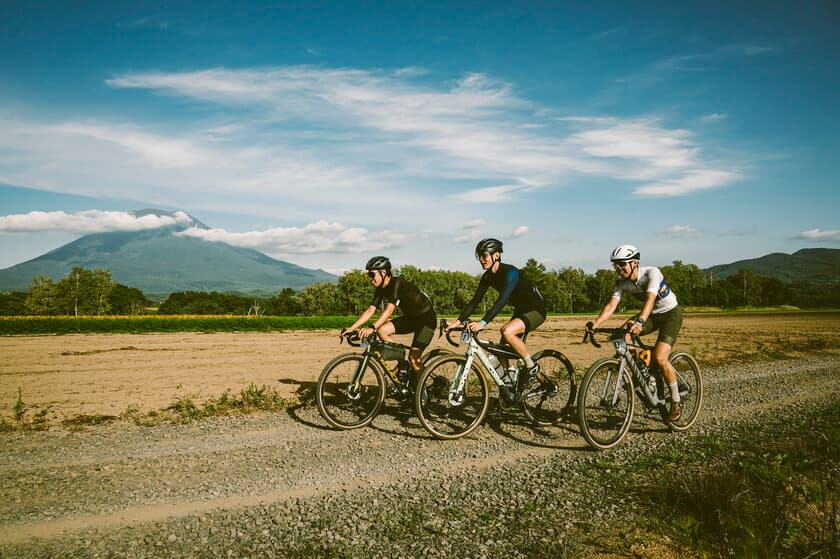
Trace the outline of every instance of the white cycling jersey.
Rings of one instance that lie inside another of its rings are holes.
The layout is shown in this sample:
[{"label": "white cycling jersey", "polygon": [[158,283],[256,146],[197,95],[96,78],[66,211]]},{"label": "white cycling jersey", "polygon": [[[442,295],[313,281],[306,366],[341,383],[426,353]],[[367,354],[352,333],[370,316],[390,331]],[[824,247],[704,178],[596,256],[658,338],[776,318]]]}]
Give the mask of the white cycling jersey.
[{"label": "white cycling jersey", "polygon": [[620,301],[623,292],[627,292],[644,302],[647,293],[657,294],[652,312],[652,314],[659,314],[667,312],[678,306],[677,298],[668,285],[660,269],[652,267],[639,267],[639,273],[636,282],[623,278],[617,278],[612,297]]}]

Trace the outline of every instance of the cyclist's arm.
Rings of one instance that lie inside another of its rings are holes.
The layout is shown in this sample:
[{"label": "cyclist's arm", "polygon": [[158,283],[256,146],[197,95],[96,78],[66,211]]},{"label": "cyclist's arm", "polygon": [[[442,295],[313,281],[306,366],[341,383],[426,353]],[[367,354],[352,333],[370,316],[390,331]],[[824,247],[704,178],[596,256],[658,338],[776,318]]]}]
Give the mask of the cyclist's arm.
[{"label": "cyclist's arm", "polygon": [[464,322],[472,313],[486,293],[489,283],[483,275],[473,297],[467,305],[462,311],[457,320],[460,323]]},{"label": "cyclist's arm", "polygon": [[498,298],[491,309],[486,313],[482,320],[485,324],[489,324],[502,310],[508,301],[516,286],[519,279],[519,273],[518,269],[511,267],[507,272],[505,278],[505,283],[503,288],[500,292]]},{"label": "cyclist's arm", "polygon": [[371,305],[365,310],[348,330],[353,331],[357,330],[361,326],[366,323],[373,315],[376,311],[376,305]]},{"label": "cyclist's arm", "polygon": [[604,322],[610,318],[617,308],[621,298],[611,297],[608,303],[604,307],[599,315],[593,323],[593,328],[597,328]]},{"label": "cyclist's arm", "polygon": [[391,315],[393,314],[396,308],[395,304],[391,303],[388,303],[382,313],[373,324],[372,327],[377,330],[383,325],[390,320]]},{"label": "cyclist's arm", "polygon": [[636,334],[640,333],[645,322],[650,315],[654,306],[657,296],[657,292],[646,292],[642,309],[639,314],[637,319],[628,322],[628,323],[632,322],[631,327],[631,331]]}]

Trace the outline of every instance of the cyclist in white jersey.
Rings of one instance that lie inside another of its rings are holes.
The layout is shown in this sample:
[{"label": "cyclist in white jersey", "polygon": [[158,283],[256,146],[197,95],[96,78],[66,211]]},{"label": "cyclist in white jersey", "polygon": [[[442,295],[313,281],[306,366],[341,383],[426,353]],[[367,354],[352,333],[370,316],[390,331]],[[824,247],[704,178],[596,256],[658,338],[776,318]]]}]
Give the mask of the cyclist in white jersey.
[{"label": "cyclist in white jersey", "polygon": [[617,308],[623,293],[630,293],[642,301],[642,310],[626,322],[625,327],[634,334],[643,335],[658,330],[659,334],[653,352],[653,358],[662,371],[669,386],[672,397],[669,413],[669,419],[674,422],[681,417],[681,406],[676,374],[668,358],[682,325],[682,312],[675,295],[671,290],[658,267],[639,267],[640,252],[632,245],[621,245],[612,251],[610,259],[618,275],[613,295],[594,322],[588,323],[586,327],[594,329],[610,318]]}]

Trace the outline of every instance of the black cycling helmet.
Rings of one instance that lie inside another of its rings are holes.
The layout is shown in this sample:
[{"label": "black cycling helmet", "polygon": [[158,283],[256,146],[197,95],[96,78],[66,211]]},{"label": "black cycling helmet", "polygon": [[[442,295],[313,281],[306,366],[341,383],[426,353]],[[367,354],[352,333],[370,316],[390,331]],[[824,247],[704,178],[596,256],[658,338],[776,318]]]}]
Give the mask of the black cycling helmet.
[{"label": "black cycling helmet", "polygon": [[503,253],[503,246],[502,242],[494,238],[485,238],[478,242],[475,248],[475,254],[477,259],[481,257],[484,253],[494,254],[495,253]]},{"label": "black cycling helmet", "polygon": [[376,270],[386,270],[390,275],[391,271],[391,262],[387,257],[383,256],[377,256],[370,258],[366,264],[365,268],[367,271]]}]

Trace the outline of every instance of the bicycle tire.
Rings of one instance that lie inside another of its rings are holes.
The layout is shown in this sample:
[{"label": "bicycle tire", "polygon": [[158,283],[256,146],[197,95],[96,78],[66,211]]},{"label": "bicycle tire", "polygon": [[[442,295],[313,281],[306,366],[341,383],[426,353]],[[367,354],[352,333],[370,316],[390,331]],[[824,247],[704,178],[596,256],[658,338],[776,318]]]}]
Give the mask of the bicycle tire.
[{"label": "bicycle tire", "polygon": [[534,354],[533,359],[535,363],[540,365],[540,373],[534,386],[527,389],[525,397],[521,404],[524,414],[532,421],[539,425],[551,425],[557,423],[562,417],[570,412],[575,401],[576,391],[575,371],[569,359],[561,352],[551,349],[545,349]]},{"label": "bicycle tire", "polygon": [[459,372],[464,368],[467,358],[461,354],[439,356],[429,365],[419,377],[415,397],[415,411],[422,426],[435,438],[447,440],[460,438],[470,433],[481,424],[485,417],[489,404],[489,392],[487,380],[481,369],[474,363],[467,372],[465,387],[466,394],[462,394],[460,402],[454,405],[450,398],[450,389]]},{"label": "bicycle tire", "polygon": [[421,356],[421,362],[424,366],[430,363],[435,359],[442,356],[447,355],[451,355],[455,353],[451,350],[446,348],[437,347],[439,348],[434,348],[429,351]]},{"label": "bicycle tire", "polygon": [[325,366],[316,385],[316,403],[323,418],[332,426],[339,429],[355,429],[369,424],[378,413],[384,401],[386,386],[384,376],[378,364],[372,359],[368,359],[362,378],[360,389],[357,395],[351,395],[350,388],[357,371],[364,361],[364,355],[359,353],[346,353],[336,357]]},{"label": "bicycle tire", "polygon": [[600,450],[610,449],[620,443],[629,431],[634,412],[635,398],[632,379],[628,371],[620,369],[620,360],[613,358],[602,358],[591,365],[581,381],[578,399],[578,417],[581,432],[588,443],[593,447]]},{"label": "bicycle tire", "polygon": [[685,351],[676,351],[669,356],[669,361],[676,371],[677,380],[680,390],[680,395],[682,407],[682,413],[680,419],[673,421],[669,421],[667,411],[663,414],[663,418],[670,429],[679,432],[689,429],[695,422],[699,416],[704,397],[704,391],[702,375],[695,359]]}]

